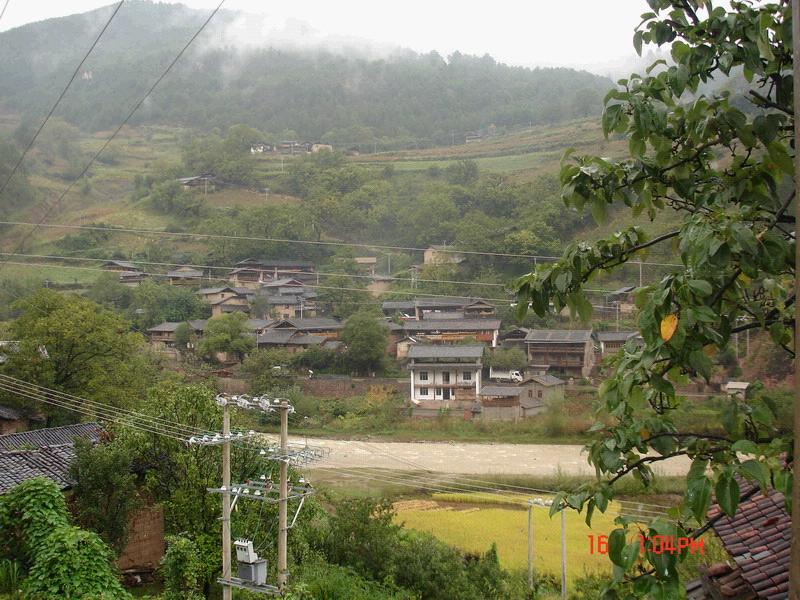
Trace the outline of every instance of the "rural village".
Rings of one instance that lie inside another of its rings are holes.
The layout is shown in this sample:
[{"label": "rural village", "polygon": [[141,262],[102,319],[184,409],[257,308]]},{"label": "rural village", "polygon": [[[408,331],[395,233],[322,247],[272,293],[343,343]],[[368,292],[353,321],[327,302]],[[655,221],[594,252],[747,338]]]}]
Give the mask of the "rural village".
[{"label": "rural village", "polygon": [[[396,15],[399,46],[359,4],[277,7],[273,16],[255,2],[209,7],[143,0],[32,7],[0,2],[0,129],[0,600],[252,600],[271,596],[294,600],[800,600],[800,483],[793,472],[800,444],[796,218],[799,156],[795,149],[800,24],[791,18],[800,0],[664,0],[501,7],[515,17],[502,38],[490,31],[503,10],[459,8],[459,23],[434,50],[421,23],[444,21],[444,6],[432,6],[417,28]],[[578,14],[575,31],[553,36]],[[534,20],[541,32],[519,29]]]}]

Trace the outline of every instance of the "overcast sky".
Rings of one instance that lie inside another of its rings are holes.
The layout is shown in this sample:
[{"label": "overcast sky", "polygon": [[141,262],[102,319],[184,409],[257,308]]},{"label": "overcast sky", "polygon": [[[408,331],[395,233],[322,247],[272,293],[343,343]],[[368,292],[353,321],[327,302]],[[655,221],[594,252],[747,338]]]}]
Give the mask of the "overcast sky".
[{"label": "overcast sky", "polygon": [[[610,72],[613,66],[636,58],[631,43],[633,29],[638,23],[640,14],[648,10],[645,0],[498,0],[476,3],[474,7],[463,0],[407,0],[397,3],[356,0],[296,0],[277,2],[258,0],[228,0],[223,7],[265,15],[274,29],[282,29],[288,20],[306,22],[315,32],[315,36],[354,37],[384,45],[400,46],[423,52],[434,50],[445,56],[455,50],[476,55],[490,54],[499,61],[517,65],[580,66],[602,74]],[[108,0],[11,0],[0,24],[2,30],[49,18],[82,12],[109,4]],[[218,2],[211,0],[185,0],[184,5],[211,10]]]}]

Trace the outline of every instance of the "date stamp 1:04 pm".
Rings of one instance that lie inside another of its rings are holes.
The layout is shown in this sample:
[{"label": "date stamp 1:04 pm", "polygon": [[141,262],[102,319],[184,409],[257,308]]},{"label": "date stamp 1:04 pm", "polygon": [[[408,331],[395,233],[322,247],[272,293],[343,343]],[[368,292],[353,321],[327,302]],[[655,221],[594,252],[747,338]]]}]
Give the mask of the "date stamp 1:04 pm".
[{"label": "date stamp 1:04 pm", "polygon": [[[643,556],[648,551],[654,554],[671,554],[680,553],[687,549],[690,554],[704,554],[704,540],[687,537],[666,536],[656,535],[649,538],[639,535],[640,551]],[[589,534],[588,537],[590,554],[608,554],[608,535],[600,535],[596,536]]]}]

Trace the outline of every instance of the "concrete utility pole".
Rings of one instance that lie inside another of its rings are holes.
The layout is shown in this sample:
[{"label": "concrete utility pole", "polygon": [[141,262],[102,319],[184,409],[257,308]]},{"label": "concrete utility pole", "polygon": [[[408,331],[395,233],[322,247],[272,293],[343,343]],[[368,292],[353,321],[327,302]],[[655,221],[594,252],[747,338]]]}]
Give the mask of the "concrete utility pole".
[{"label": "concrete utility pole", "polygon": [[[278,544],[278,576],[277,581],[279,590],[283,592],[287,579],[287,570],[288,496],[288,460],[282,460],[279,466],[280,470],[279,497],[279,521]],[[283,400],[279,405],[281,425],[280,442],[280,451],[283,456],[288,456],[288,416],[290,407],[287,401]]]},{"label": "concrete utility pole", "polygon": [[528,507],[528,586],[532,592],[534,588],[533,571],[533,500],[529,500]]},{"label": "concrete utility pole", "polygon": [[[222,469],[222,485],[223,489],[222,498],[222,578],[227,581],[231,581],[231,525],[230,521],[231,509],[231,499],[230,495],[231,481],[231,455],[230,432],[230,406],[226,402],[223,406],[223,446]],[[232,600],[232,588],[228,585],[223,585],[223,600]]]},{"label": "concrete utility pole", "polygon": [[566,574],[567,576],[566,557],[566,536],[565,511],[563,508],[560,512],[561,516],[561,592],[562,600],[567,600],[567,581]]},{"label": "concrete utility pole", "polygon": [[[795,351],[795,398],[794,421],[794,472],[792,498],[792,520],[790,570],[790,599],[800,600],[800,478],[797,467],[800,456],[800,350],[800,343],[800,302],[795,301],[795,318],[794,329]],[[800,122],[797,118],[797,112],[800,107],[800,0],[792,0],[792,16],[794,89],[794,134],[795,146],[800,140]],[[800,223],[800,202],[797,195],[800,190],[800,148],[795,147],[795,209],[796,213],[795,239],[798,239],[798,223]],[[795,298],[800,298],[800,287],[797,277],[800,266],[800,244],[796,244],[795,271]]]}]

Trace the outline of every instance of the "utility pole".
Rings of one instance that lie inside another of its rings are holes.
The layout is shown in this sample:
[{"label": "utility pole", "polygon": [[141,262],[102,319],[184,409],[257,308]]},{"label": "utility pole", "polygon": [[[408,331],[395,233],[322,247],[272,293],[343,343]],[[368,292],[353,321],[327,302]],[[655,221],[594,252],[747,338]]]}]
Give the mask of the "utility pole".
[{"label": "utility pole", "polygon": [[[800,477],[797,472],[798,458],[800,454],[800,354],[797,341],[800,337],[800,302],[795,302],[795,319],[794,328],[795,350],[795,398],[794,421],[794,451],[792,503],[793,508],[792,517],[790,568],[790,600],[800,600]],[[793,91],[794,103],[795,179],[795,196],[800,190],[800,152],[796,145],[800,139],[800,123],[796,114],[800,105],[800,33],[800,0],[792,0],[793,68],[794,87]],[[795,269],[795,298],[799,298],[800,288],[797,277],[800,266],[800,244],[796,244]],[[800,233],[800,202],[796,198],[795,203],[796,219],[795,240]]]},{"label": "utility pole", "polygon": [[567,600],[566,560],[566,534],[565,515],[565,511],[563,508],[560,512],[561,516],[561,592],[562,600]]},{"label": "utility pole", "polygon": [[[279,467],[280,471],[279,496],[279,521],[278,544],[278,576],[277,581],[279,590],[283,593],[287,579],[287,536],[288,530],[287,526],[288,504],[288,460],[281,460]],[[279,406],[281,426],[280,441],[280,451],[283,456],[288,455],[288,416],[290,407],[286,400],[282,400]]]},{"label": "utility pole", "polygon": [[639,288],[643,287],[643,264],[641,259],[640,258],[638,262],[639,264]]},{"label": "utility pole", "polygon": [[533,570],[533,504],[534,504],[533,500],[529,500],[528,505],[528,585],[530,590],[533,591],[534,587]]},{"label": "utility pole", "polygon": [[[230,490],[231,486],[231,455],[230,432],[230,408],[227,402],[223,406],[223,446],[222,469],[222,552],[222,578],[227,581],[231,581],[231,528],[230,524],[231,506]],[[232,600],[232,588],[228,585],[223,585],[223,600]]]}]

